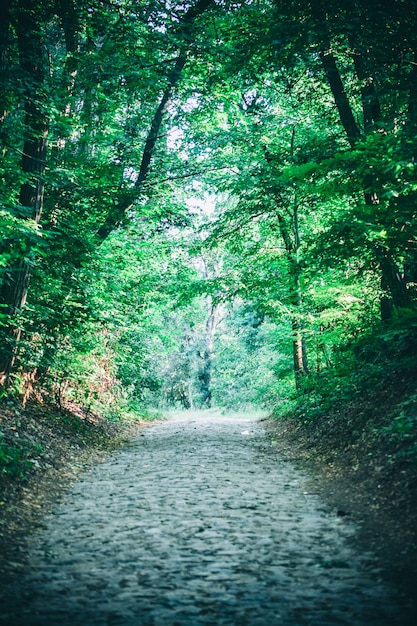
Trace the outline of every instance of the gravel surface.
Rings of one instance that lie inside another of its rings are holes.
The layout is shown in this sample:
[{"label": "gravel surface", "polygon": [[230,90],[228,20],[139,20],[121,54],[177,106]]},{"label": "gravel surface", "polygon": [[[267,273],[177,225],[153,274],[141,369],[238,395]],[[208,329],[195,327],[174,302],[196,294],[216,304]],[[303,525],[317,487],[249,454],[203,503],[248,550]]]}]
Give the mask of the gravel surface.
[{"label": "gravel surface", "polygon": [[406,597],[383,581],[373,555],[354,549],[355,526],[329,509],[311,490],[307,476],[289,461],[275,455],[264,430],[254,419],[215,416],[183,417],[154,425],[103,464],[94,467],[72,486],[66,497],[45,520],[45,528],[34,535],[30,550],[31,569],[3,591],[0,606],[0,623],[10,626],[108,626],[234,626],[333,626],[395,626],[413,624]]}]

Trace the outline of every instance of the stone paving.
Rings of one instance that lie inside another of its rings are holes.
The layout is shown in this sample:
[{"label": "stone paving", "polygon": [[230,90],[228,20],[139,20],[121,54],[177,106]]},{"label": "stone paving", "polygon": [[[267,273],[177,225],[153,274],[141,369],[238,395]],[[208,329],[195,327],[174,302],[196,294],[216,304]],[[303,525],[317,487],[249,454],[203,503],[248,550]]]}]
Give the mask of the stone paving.
[{"label": "stone paving", "polygon": [[0,624],[16,626],[276,626],[389,626],[410,624],[406,599],[382,582],[371,555],[356,553],[351,543],[355,528],[331,511],[307,487],[307,477],[287,461],[272,453],[268,438],[255,419],[211,416],[204,418],[178,418],[152,426],[104,464],[91,469],[72,488],[64,500],[45,521],[46,528],[35,535],[31,549],[31,570],[12,587],[5,590],[0,606]]}]

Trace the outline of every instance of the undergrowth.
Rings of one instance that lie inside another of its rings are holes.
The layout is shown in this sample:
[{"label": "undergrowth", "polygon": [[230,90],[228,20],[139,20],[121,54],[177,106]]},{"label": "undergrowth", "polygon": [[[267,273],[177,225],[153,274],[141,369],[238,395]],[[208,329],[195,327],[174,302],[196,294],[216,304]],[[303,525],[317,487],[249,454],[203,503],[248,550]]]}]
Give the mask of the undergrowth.
[{"label": "undergrowth", "polygon": [[333,367],[308,377],[298,395],[295,408],[282,417],[291,417],[314,438],[330,441],[335,448],[343,448],[350,445],[364,445],[371,455],[373,446],[386,450],[387,463],[396,459],[417,464],[417,392],[416,387],[417,365],[417,331],[413,328],[406,329],[395,327],[382,329],[340,349]]},{"label": "undergrowth", "polygon": [[6,475],[12,477],[18,477],[22,479],[27,479],[31,469],[38,463],[37,458],[42,451],[42,446],[26,442],[23,444],[14,444],[4,441],[4,433],[0,430],[0,475]]}]

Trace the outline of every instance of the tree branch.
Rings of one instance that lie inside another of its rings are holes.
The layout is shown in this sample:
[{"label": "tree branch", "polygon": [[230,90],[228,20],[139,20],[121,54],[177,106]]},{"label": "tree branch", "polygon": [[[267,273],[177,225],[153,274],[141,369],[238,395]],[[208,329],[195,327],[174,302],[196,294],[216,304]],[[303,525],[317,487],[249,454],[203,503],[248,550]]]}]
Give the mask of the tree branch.
[{"label": "tree branch", "polygon": [[159,132],[166,112],[171,102],[174,91],[179,81],[189,55],[188,45],[190,40],[195,19],[207,10],[210,6],[214,4],[214,0],[199,0],[196,4],[188,9],[179,28],[180,33],[184,38],[184,48],[179,52],[174,66],[168,76],[166,87],[153,117],[144,147],[138,176],[131,196],[115,205],[114,209],[109,212],[105,221],[97,231],[98,238],[104,240],[118,224],[123,223],[127,211],[140,196],[145,181],[148,176],[152,159],[154,155]]}]

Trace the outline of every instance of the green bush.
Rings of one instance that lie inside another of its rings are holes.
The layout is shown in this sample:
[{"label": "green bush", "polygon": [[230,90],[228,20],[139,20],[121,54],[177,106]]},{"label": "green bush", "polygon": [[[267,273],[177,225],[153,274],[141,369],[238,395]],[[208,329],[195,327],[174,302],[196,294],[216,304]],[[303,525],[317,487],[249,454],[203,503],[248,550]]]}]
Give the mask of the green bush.
[{"label": "green bush", "polygon": [[3,433],[0,432],[0,475],[7,475],[13,477],[27,478],[28,474],[36,461],[30,457],[40,453],[41,447],[34,444],[22,444],[16,445],[3,441],[4,437]]}]

